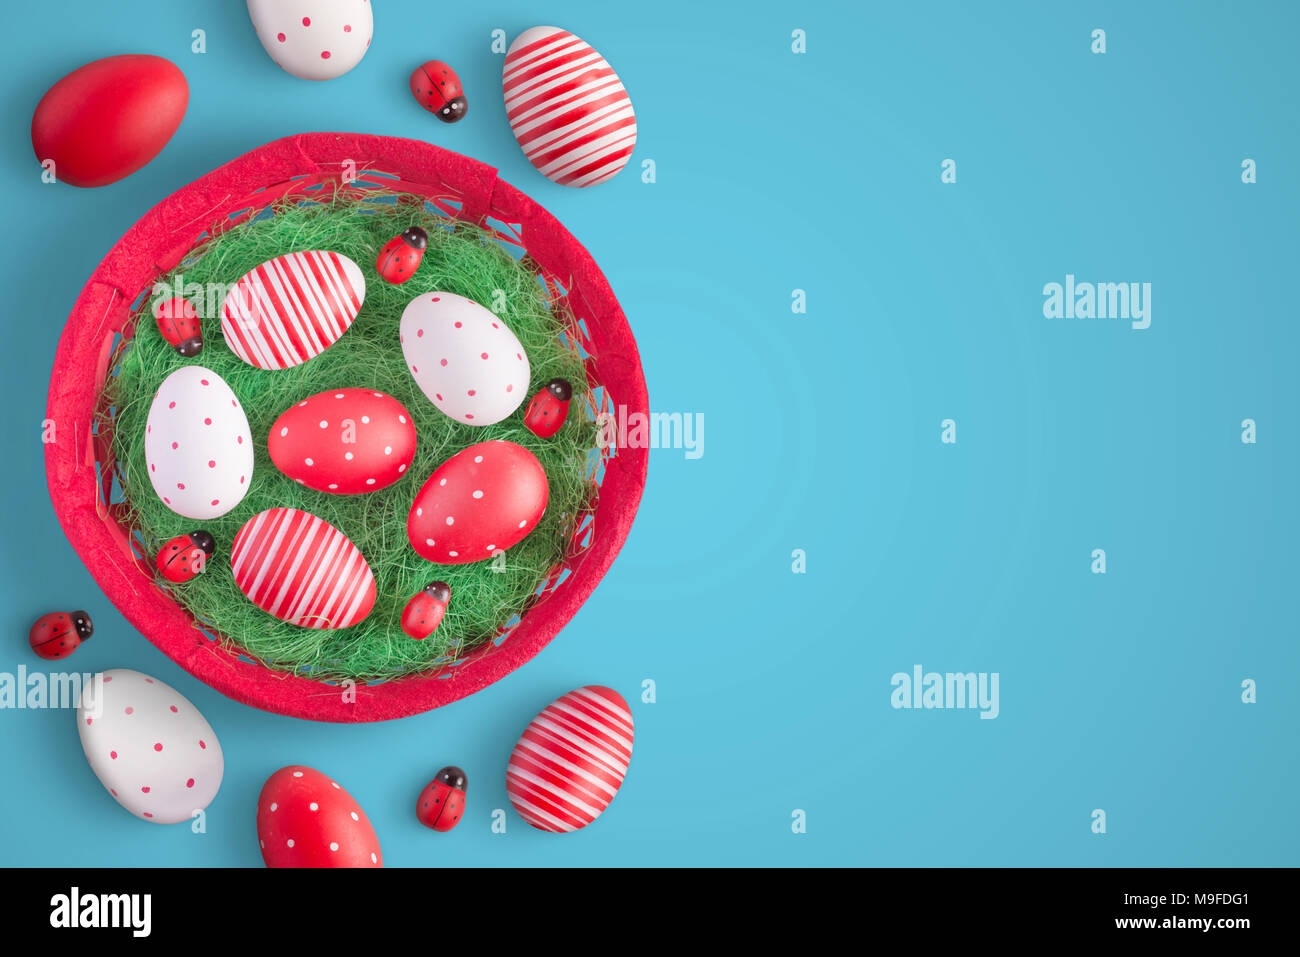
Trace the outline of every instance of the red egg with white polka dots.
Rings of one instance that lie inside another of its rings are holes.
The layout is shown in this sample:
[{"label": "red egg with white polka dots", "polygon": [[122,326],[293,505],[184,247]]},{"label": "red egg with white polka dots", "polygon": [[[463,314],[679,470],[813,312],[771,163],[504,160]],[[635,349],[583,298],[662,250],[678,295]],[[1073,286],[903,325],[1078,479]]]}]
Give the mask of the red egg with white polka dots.
[{"label": "red egg with white polka dots", "polygon": [[305,486],[321,492],[344,495],[370,492],[387,487],[400,479],[411,465],[417,445],[416,431],[406,408],[392,396],[368,388],[343,388],[319,393],[299,402],[280,415],[268,434],[268,451],[274,464],[287,476]]},{"label": "red egg with white polka dots", "polygon": [[382,854],[375,831],[364,811],[351,795],[327,775],[306,766],[288,766],[277,771],[266,781],[258,799],[256,826],[262,856],[267,866],[273,868],[365,868],[382,867]]},{"label": "red egg with white polka dots", "polygon": [[453,565],[486,560],[518,543],[536,527],[546,509],[549,491],[545,471],[535,456],[523,447],[503,439],[474,444],[453,456],[436,469],[417,494],[408,517],[408,538],[415,551],[430,562]]}]

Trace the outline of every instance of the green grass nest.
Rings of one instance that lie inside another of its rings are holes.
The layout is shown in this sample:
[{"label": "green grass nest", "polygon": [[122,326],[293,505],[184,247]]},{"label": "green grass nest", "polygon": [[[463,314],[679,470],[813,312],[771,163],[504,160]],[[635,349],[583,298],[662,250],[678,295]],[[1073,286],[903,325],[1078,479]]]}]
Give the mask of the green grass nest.
[{"label": "green grass nest", "polygon": [[[592,501],[597,425],[585,414],[587,384],[582,360],[568,334],[570,316],[550,303],[539,280],[484,230],[430,213],[419,198],[389,195],[377,198],[324,197],[319,203],[287,202],[204,243],[161,283],[230,284],[259,264],[283,253],[322,249],[347,255],[363,269],[367,295],[353,326],[326,352],[292,369],[263,371],[246,364],[230,350],[221,334],[219,313],[193,298],[202,320],[204,347],[199,356],[185,360],[163,339],[152,316],[159,289],[141,304],[133,337],[105,388],[113,448],[129,526],[138,530],[150,557],[170,538],[203,527],[217,539],[218,548],[203,575],[177,586],[158,578],[158,583],[224,643],[273,668],[324,680],[380,680],[430,670],[494,638],[511,619],[527,610],[539,587],[563,558],[577,519]],[[458,293],[496,310],[526,349],[531,369],[530,396],[552,377],[567,378],[575,387],[569,420],[555,437],[541,440],[523,426],[524,404],[504,422],[482,428],[456,423],[426,399],[407,370],[398,337],[400,315],[411,298],[434,291]],[[237,589],[229,564],[229,548],[240,527],[256,513],[275,506],[295,507],[316,515],[343,531],[367,558],[376,579],[377,601],[366,620],[346,630],[307,629],[287,624],[258,609]],[[148,479],[144,447],[146,418],[156,390],[167,375],[188,362],[205,366],[221,375],[240,399],[249,420],[255,451],[254,475],[241,505],[218,519],[200,522],[175,514],[156,496]],[[405,520],[418,489],[437,466],[466,446],[490,439],[507,439],[533,451],[547,472],[550,494],[547,512],[535,530],[500,559],[457,566],[435,565],[418,556],[408,543]],[[281,473],[270,460],[265,441],[273,421],[293,404],[318,392],[345,387],[369,387],[395,396],[410,412],[418,434],[417,456],[403,478],[388,488],[362,495],[336,496],[304,488]],[[373,265],[381,245],[412,224],[429,233],[429,245],[415,277],[397,287],[380,279]],[[423,641],[412,640],[399,628],[404,603],[432,580],[449,583],[453,597],[438,631]]]}]

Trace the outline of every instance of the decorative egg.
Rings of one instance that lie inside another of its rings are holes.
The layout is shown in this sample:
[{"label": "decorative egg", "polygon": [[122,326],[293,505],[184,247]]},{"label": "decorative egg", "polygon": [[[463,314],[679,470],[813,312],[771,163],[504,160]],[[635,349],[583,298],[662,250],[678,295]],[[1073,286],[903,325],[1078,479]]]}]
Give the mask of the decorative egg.
[{"label": "decorative egg", "polygon": [[285,254],[262,264],[239,279],[226,296],[221,309],[223,335],[232,351],[247,363],[261,369],[281,369],[296,366],[320,354],[341,337],[355,319],[365,298],[366,281],[358,265],[346,256],[330,251],[310,251]]},{"label": "decorative egg", "polygon": [[98,187],[118,181],[146,165],[164,148],[179,126],[187,110],[189,91],[184,75],[171,61],[157,56],[129,54],[110,57],[90,62],[57,81],[41,99],[33,116],[31,134],[36,157],[58,180],[80,187]]},{"label": "decorative egg", "polygon": [[163,824],[187,821],[211,803],[220,788],[224,769],[223,753],[217,737],[206,719],[188,699],[163,682],[131,669],[111,669],[84,686],[77,713],[77,723],[83,749],[93,772],[122,807],[141,819]]},{"label": "decorative egg", "polygon": [[348,72],[360,62],[369,47],[373,32],[373,16],[369,0],[247,0],[248,11],[258,37],[271,59],[285,71],[299,78],[316,81],[333,79]]},{"label": "decorative egg", "polygon": [[415,551],[429,561],[449,565],[464,564],[487,559],[519,542],[535,528],[545,511],[549,493],[545,471],[532,452],[510,441],[496,440],[474,444],[451,457],[434,471],[415,497],[407,522],[408,538]]},{"label": "decorative egg", "polygon": [[364,619],[372,609],[376,596],[375,581],[370,567],[356,546],[338,529],[310,513],[291,508],[270,508],[249,519],[235,536],[231,553],[231,565],[237,587],[259,608],[288,623],[308,628],[333,629],[349,627]]},{"label": "decorative egg", "polygon": [[633,718],[626,702],[615,690],[601,686],[587,686],[571,692],[551,703],[531,722],[512,752],[507,771],[507,792],[512,805],[529,824],[544,831],[567,832],[587,826],[606,809],[622,785],[630,760],[633,744]]},{"label": "decorative egg", "polygon": [[382,867],[382,854],[376,833],[366,814],[348,792],[326,775],[307,766],[288,766],[277,771],[268,778],[258,798],[256,824],[262,856],[267,866],[273,868],[319,867],[354,868]]},{"label": "decorative egg", "polygon": [[579,187],[591,186],[610,179],[626,165],[635,147],[637,131],[633,106],[619,77],[599,53],[577,36],[554,26],[537,26],[522,33],[509,48],[504,62],[503,87],[508,123],[528,159],[541,173],[560,185]]},{"label": "decorative egg", "polygon": [[319,393],[292,406],[275,421],[268,436],[268,450],[273,463],[290,478],[317,491],[343,495],[370,492],[387,487],[401,478],[412,462],[416,449],[417,435],[406,408],[392,396],[366,388],[345,388]]},{"label": "decorative egg", "polygon": [[519,340],[499,317],[472,300],[452,293],[434,292],[413,299],[404,310],[400,324],[400,337],[405,360],[418,386],[436,407],[459,422],[477,426],[493,425],[511,415],[527,397],[530,373],[529,361]]},{"label": "decorative egg", "polygon": [[215,371],[192,364],[173,371],[161,384],[151,406],[146,423],[145,454],[149,477],[156,493],[173,512],[192,519],[212,519],[225,514],[238,505],[246,494],[253,477],[254,457],[248,421],[241,405],[226,382]]}]

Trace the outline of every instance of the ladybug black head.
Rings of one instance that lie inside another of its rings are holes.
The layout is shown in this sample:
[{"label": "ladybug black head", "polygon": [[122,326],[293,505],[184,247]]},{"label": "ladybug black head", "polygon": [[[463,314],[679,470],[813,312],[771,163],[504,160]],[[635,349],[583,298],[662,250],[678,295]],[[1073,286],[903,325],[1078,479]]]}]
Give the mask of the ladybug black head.
[{"label": "ladybug black head", "polygon": [[203,530],[197,530],[190,533],[188,537],[193,544],[207,555],[211,556],[215,552],[216,546],[215,540],[211,534]]},{"label": "ladybug black head", "polygon": [[572,395],[572,387],[568,380],[561,378],[556,378],[549,381],[545,387],[547,391],[561,401],[569,401]]},{"label": "ladybug black head", "polygon": [[458,767],[454,766],[449,766],[440,770],[435,777],[435,781],[448,785],[453,788],[461,790],[467,790],[467,777],[464,771]]},{"label": "ladybug black head", "polygon": [[70,613],[70,617],[79,639],[82,641],[88,640],[93,634],[93,624],[90,617],[86,611],[80,610]]},{"label": "ladybug black head", "polygon": [[428,236],[426,231],[420,227],[416,226],[412,226],[403,231],[401,237],[405,243],[418,250],[423,250],[427,248],[428,240]]},{"label": "ladybug black head", "polygon": [[203,346],[202,338],[198,336],[194,336],[181,341],[175,348],[180,355],[187,358],[196,356],[201,353]]},{"label": "ladybug black head", "polygon": [[440,119],[448,123],[456,123],[466,115],[468,106],[466,97],[462,95],[452,98],[434,114]]},{"label": "ladybug black head", "polygon": [[451,593],[450,587],[447,583],[440,581],[435,581],[426,586],[423,591],[435,600],[445,604],[449,602]]}]

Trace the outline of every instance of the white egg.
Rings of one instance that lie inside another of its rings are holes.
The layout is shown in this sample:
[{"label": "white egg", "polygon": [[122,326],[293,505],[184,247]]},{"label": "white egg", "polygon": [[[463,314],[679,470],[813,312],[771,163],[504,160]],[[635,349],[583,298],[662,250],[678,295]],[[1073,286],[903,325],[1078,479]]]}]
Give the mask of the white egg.
[{"label": "white egg", "polygon": [[527,397],[531,369],[525,351],[514,334],[498,316],[472,300],[451,293],[435,292],[419,296],[406,305],[399,327],[405,361],[420,389],[442,412],[465,424],[484,426],[499,422],[514,412]]},{"label": "white egg", "polygon": [[368,49],[373,34],[373,16],[369,0],[247,0],[248,11],[258,38],[274,62],[292,75],[306,80],[329,80],[345,74],[359,63]]},{"label": "white egg", "polygon": [[221,746],[209,723],[192,703],[165,683],[131,669],[112,669],[84,685],[76,717],[83,749],[92,771],[119,804],[135,816],[156,823],[173,823],[191,819],[194,813],[207,807],[219,790],[225,768]]},{"label": "white egg", "polygon": [[232,390],[220,376],[205,367],[190,364],[175,371],[162,382],[151,406],[146,425],[145,452],[149,478],[157,495],[177,514],[194,519],[214,519],[230,511],[241,501],[251,484],[254,462],[251,435],[247,418]]}]

